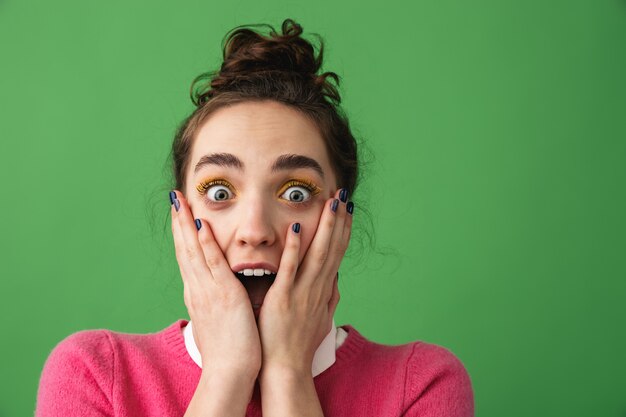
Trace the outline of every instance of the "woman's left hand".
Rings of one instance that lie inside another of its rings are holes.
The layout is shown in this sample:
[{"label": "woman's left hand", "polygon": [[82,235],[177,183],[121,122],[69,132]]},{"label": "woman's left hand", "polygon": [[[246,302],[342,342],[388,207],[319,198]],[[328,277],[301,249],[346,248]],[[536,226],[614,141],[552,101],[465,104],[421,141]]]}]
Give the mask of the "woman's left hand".
[{"label": "woman's left hand", "polygon": [[259,314],[258,325],[262,348],[262,360],[261,377],[270,370],[299,375],[312,375],[312,363],[315,352],[330,330],[335,310],[339,300],[337,277],[338,269],[349,244],[353,216],[347,212],[347,192],[342,196],[346,201],[340,201],[340,189],[334,198],[326,201],[316,233],[300,265],[299,266],[300,233],[295,231],[292,225],[288,231],[285,245],[276,278],[265,297]]}]

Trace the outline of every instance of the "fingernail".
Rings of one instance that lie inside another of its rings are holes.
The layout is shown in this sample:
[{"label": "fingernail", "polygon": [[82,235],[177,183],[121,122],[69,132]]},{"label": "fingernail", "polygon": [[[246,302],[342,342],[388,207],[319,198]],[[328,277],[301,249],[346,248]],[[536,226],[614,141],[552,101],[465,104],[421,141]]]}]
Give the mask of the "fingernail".
[{"label": "fingernail", "polygon": [[341,201],[345,203],[347,201],[348,193],[347,189],[343,188],[342,188],[339,194],[339,198]]},{"label": "fingernail", "polygon": [[176,197],[176,193],[174,191],[170,191],[169,193],[169,197],[171,204],[174,204],[174,202],[177,198]]},{"label": "fingernail", "polygon": [[201,221],[199,219],[195,219],[195,222],[197,230],[201,230],[200,229],[202,225]]},{"label": "fingernail", "polygon": [[354,203],[352,202],[348,202],[346,207],[347,211],[349,214],[353,214],[354,207]]},{"label": "fingernail", "polygon": [[331,210],[334,212],[336,212],[339,202],[339,200],[335,199],[334,199],[331,204]]},{"label": "fingernail", "polygon": [[292,225],[292,229],[294,233],[299,233],[300,231],[300,223],[295,223]]},{"label": "fingernail", "polygon": [[178,199],[175,199],[173,203],[177,212],[179,211],[180,205],[180,201],[179,203]]}]

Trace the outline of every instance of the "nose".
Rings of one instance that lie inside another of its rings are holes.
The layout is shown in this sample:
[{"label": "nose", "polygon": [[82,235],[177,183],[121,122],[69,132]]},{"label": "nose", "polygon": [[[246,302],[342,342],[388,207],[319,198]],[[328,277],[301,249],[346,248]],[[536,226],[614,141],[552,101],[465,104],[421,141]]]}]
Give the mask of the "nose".
[{"label": "nose", "polygon": [[272,215],[272,209],[259,199],[254,199],[254,201],[240,202],[242,209],[240,219],[237,226],[236,238],[238,245],[255,247],[260,246],[270,246],[275,242],[276,236],[276,231],[273,226]]}]

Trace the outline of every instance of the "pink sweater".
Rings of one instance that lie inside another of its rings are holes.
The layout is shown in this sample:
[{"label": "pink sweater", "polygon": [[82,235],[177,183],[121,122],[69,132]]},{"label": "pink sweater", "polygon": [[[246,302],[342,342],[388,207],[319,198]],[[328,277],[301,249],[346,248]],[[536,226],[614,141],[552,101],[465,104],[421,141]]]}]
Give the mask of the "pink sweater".
[{"label": "pink sweater", "polygon": [[[37,396],[36,417],[104,416],[135,417],[162,416],[183,416],[194,393],[202,371],[190,357],[185,347],[182,330],[188,321],[180,319],[161,331],[151,334],[128,334],[104,330],[90,330],[74,333],[62,341],[53,349],[44,366]],[[396,346],[377,344],[365,338],[350,325],[343,325],[349,335],[336,352],[336,363],[313,379],[325,416],[377,416],[466,417],[474,415],[473,394],[469,377],[462,363],[448,350],[432,344],[417,342]],[[261,394],[257,383],[245,416],[261,416]]]}]

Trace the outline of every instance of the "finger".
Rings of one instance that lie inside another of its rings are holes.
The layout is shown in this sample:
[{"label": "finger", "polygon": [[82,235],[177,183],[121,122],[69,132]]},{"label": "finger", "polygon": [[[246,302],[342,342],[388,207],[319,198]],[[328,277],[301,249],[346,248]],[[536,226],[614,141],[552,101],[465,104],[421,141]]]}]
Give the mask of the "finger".
[{"label": "finger", "polygon": [[195,219],[196,226],[200,226],[197,233],[197,237],[201,247],[206,264],[210,270],[212,275],[216,281],[232,279],[233,280],[237,280],[222,252],[207,221],[200,219]]},{"label": "finger", "polygon": [[329,199],[325,205],[314,237],[306,253],[301,266],[302,270],[309,271],[305,274],[302,274],[302,284],[310,286],[316,280],[319,275],[329,256],[329,250],[330,240],[335,226],[336,218],[336,208],[339,203],[338,199]]},{"label": "finger", "polygon": [[343,243],[343,239],[345,231],[345,224],[348,216],[347,209],[347,189],[342,189],[337,192],[338,202],[335,213],[336,218],[334,228],[330,238],[327,262],[324,264],[320,273],[324,277],[329,277],[325,281],[320,279],[321,283],[324,287],[325,291],[330,291],[341,261],[345,253],[345,249]]},{"label": "finger", "polygon": [[186,263],[190,269],[189,272],[197,278],[208,276],[212,276],[211,272],[204,257],[204,253],[198,239],[198,231],[190,208],[184,196],[180,193],[176,192],[180,207],[176,214],[178,225],[182,233],[183,239],[185,243],[184,251],[181,255],[184,263]]},{"label": "finger", "polygon": [[341,242],[344,254],[348,250],[350,240],[353,222],[354,202],[349,201],[346,208],[347,214],[345,219],[343,235],[342,234]]},{"label": "finger", "polygon": [[183,296],[185,304],[189,309],[192,305],[190,301],[192,289],[191,288],[196,282],[195,275],[189,273],[189,268],[183,254],[186,253],[186,246],[179,223],[179,219],[176,213],[176,208],[180,208],[180,202],[176,199],[171,198],[172,202],[171,209],[171,223],[176,257],[183,283]]},{"label": "finger", "polygon": [[285,246],[282,254],[276,278],[272,286],[282,291],[289,291],[293,286],[295,280],[295,276],[298,269],[298,264],[300,245],[300,223],[293,223],[288,230]]},{"label": "finger", "polygon": [[[187,281],[188,273],[186,260],[183,255],[186,251],[186,246],[182,232],[180,228],[178,215],[177,217],[176,212],[176,205],[172,202],[171,209],[171,226],[173,238],[175,249],[175,253],[178,265],[181,272],[181,276],[184,283]],[[180,204],[176,199],[176,204]]]},{"label": "finger", "polygon": [[[347,190],[343,188],[335,192],[335,198],[330,206],[330,214],[335,218],[331,229],[321,234],[318,227],[318,233],[321,239],[325,238],[329,239],[325,243],[325,248],[326,252],[323,260],[318,259],[318,263],[319,267],[317,276],[323,278],[316,280],[317,285],[320,290],[320,294],[329,294],[331,290],[332,281],[337,271],[344,254],[341,243],[346,215],[346,205],[348,194]],[[308,261],[313,262],[310,258]],[[316,233],[316,239],[318,238]]]}]

